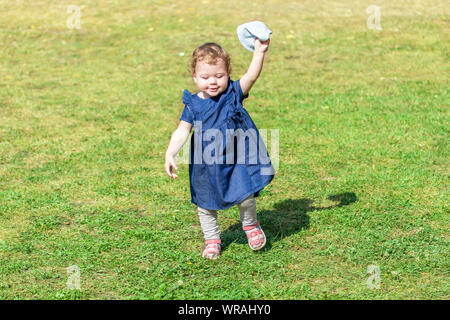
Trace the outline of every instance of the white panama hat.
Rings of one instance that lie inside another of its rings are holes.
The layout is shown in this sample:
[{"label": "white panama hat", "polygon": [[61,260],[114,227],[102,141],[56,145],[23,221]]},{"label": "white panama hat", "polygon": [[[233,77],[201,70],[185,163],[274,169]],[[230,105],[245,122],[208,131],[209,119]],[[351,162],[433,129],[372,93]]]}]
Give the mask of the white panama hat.
[{"label": "white panama hat", "polygon": [[257,38],[263,41],[265,41],[269,39],[272,32],[263,22],[259,21],[253,21],[251,22],[245,23],[237,27],[237,33],[239,40],[244,47],[249,51],[253,52],[255,48],[255,39]]}]

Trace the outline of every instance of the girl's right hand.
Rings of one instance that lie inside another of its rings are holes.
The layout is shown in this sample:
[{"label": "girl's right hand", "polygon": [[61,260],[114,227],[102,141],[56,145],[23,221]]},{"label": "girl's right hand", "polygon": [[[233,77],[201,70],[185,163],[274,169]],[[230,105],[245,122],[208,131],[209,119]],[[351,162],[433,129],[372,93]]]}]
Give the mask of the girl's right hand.
[{"label": "girl's right hand", "polygon": [[255,40],[255,52],[260,52],[264,53],[268,51],[269,46],[270,42],[270,37],[268,40],[264,41],[261,40],[257,38]]},{"label": "girl's right hand", "polygon": [[170,177],[174,179],[178,177],[177,174],[174,173],[174,169],[178,171],[174,158],[169,156],[170,157],[166,156],[165,163],[165,169],[167,173]]}]

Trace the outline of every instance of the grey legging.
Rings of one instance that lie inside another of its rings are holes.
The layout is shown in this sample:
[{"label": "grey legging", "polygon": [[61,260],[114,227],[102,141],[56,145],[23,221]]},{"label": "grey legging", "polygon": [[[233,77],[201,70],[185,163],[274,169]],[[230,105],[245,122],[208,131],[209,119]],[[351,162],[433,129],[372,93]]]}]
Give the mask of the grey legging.
[{"label": "grey legging", "polygon": [[[204,235],[204,240],[216,239],[220,239],[220,232],[217,221],[217,210],[209,210],[198,207],[198,213],[202,230]],[[240,212],[240,218],[243,226],[253,225],[257,223],[256,210],[256,201],[253,194],[246,199],[242,202],[238,204]]]}]

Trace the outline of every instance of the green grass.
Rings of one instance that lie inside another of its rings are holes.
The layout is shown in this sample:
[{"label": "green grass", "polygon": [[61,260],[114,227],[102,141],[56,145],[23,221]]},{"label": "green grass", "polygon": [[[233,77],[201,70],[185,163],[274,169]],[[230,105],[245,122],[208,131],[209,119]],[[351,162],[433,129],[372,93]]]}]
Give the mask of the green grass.
[{"label": "green grass", "polygon": [[[81,2],[81,30],[66,28],[67,8],[74,1],[1,1],[0,33],[0,251],[0,299],[449,299],[449,239],[449,175],[448,8],[443,1],[380,1],[382,32],[367,29],[367,1],[266,1],[260,4],[238,1],[202,1],[187,3],[179,1]],[[216,41],[232,55],[233,81],[246,71],[252,55],[241,46],[234,32],[239,23],[261,19],[274,31],[263,71],[244,105],[260,129],[279,129],[280,166],[276,177],[257,200],[257,211],[269,242],[262,252],[252,252],[246,243],[236,207],[221,212],[219,220],[225,249],[217,261],[202,260],[203,238],[194,206],[190,202],[187,165],[180,164],[180,178],[172,182],[163,170],[165,150],[183,109],[181,99],[183,89],[195,90],[188,72],[190,53],[203,42]],[[67,290],[67,267],[75,265],[81,269],[81,291]],[[375,264],[381,268],[380,289],[369,289],[367,267]]]}]

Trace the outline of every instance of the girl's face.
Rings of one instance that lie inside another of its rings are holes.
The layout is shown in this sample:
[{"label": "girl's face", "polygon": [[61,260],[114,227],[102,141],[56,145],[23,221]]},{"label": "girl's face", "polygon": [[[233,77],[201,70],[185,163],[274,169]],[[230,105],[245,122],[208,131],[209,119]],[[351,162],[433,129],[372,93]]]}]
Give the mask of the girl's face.
[{"label": "girl's face", "polygon": [[194,75],[193,76],[194,81],[198,88],[203,94],[203,98],[208,98],[220,95],[223,92],[227,89],[229,75],[225,63],[222,59],[218,59],[217,64],[208,64],[202,61],[197,62]]}]

